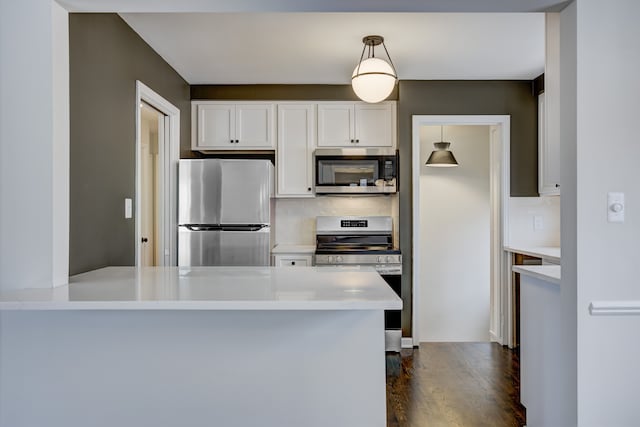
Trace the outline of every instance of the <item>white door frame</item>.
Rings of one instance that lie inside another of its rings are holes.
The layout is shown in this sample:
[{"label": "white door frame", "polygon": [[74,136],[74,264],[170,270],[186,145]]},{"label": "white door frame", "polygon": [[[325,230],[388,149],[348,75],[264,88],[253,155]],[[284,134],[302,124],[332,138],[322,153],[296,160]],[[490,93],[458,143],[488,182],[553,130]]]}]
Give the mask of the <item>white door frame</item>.
[{"label": "white door frame", "polygon": [[153,90],[140,81],[136,81],[136,176],[135,215],[135,230],[136,248],[135,265],[140,267],[142,250],[140,225],[141,217],[141,122],[140,105],[142,101],[150,105],[165,115],[165,137],[158,145],[158,155],[160,167],[158,177],[159,181],[158,194],[162,208],[159,213],[159,221],[161,225],[157,243],[164,256],[159,258],[158,265],[177,265],[177,168],[180,152],[180,110]]},{"label": "white door frame", "polygon": [[508,245],[509,238],[508,215],[510,191],[510,115],[413,115],[412,120],[412,176],[413,188],[412,201],[413,205],[412,220],[413,234],[412,249],[413,253],[412,306],[412,338],[414,347],[419,345],[420,257],[420,174],[421,167],[420,146],[420,126],[456,125],[484,125],[495,126],[499,132],[492,128],[490,144],[491,156],[490,173],[492,177],[500,177],[499,185],[493,180],[491,188],[492,212],[492,227],[496,232],[492,234],[491,299],[492,311],[490,317],[490,339],[504,345],[509,344],[511,317],[511,292],[508,256],[502,248]]}]

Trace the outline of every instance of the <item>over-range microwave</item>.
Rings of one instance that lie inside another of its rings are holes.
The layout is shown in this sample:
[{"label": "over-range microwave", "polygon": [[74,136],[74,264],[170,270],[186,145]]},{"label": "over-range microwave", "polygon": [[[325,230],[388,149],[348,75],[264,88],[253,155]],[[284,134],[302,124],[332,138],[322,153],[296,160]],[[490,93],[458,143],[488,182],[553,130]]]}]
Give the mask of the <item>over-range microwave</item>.
[{"label": "over-range microwave", "polygon": [[336,194],[340,193],[355,194],[390,193],[396,193],[398,188],[398,156],[397,151],[392,149],[354,148],[347,148],[343,149],[317,149],[314,153],[315,179],[315,194]]}]

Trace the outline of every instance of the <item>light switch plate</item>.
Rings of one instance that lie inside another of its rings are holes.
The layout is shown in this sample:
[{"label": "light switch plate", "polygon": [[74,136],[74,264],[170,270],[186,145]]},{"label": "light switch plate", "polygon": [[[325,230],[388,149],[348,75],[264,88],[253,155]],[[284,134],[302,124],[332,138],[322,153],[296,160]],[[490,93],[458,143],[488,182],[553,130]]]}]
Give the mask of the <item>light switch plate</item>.
[{"label": "light switch plate", "polygon": [[624,222],[625,216],[625,208],[626,210],[624,193],[616,192],[609,192],[607,202],[607,216],[608,222]]},{"label": "light switch plate", "polygon": [[132,218],[132,199],[130,198],[125,198],[125,218],[128,219]]}]

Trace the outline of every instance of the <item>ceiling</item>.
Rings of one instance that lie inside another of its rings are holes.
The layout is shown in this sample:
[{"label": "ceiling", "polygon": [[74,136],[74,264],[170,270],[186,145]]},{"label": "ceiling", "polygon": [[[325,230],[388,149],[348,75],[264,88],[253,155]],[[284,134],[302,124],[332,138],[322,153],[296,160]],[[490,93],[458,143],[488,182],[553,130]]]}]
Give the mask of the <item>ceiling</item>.
[{"label": "ceiling", "polygon": [[71,12],[119,12],[131,26],[191,84],[288,83],[347,83],[361,52],[361,37],[371,34],[379,34],[385,37],[400,79],[530,79],[542,73],[544,57],[544,25],[542,12],[560,11],[570,0],[234,0],[56,0]]},{"label": "ceiling", "polygon": [[[544,71],[544,13],[256,13],[247,13],[121,13],[122,18],[190,84],[348,84],[363,48],[362,37],[371,34],[383,35],[400,80],[458,79],[533,79]],[[384,53],[376,48],[376,56]]]}]

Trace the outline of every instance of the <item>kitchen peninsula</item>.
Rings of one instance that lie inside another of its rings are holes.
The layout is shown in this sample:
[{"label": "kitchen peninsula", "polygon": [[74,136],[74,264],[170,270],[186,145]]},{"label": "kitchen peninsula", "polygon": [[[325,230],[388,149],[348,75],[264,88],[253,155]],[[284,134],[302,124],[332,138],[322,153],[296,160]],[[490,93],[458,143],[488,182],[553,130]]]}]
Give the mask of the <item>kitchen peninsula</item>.
[{"label": "kitchen peninsula", "polygon": [[402,301],[373,269],[321,267],[282,268],[264,267],[159,267],[155,268],[109,267],[71,277],[70,285],[53,289],[25,290],[0,295],[0,425],[24,426],[29,425],[153,425],[157,426],[198,425],[255,426],[261,425],[352,426],[385,426],[384,309],[401,309]]}]

